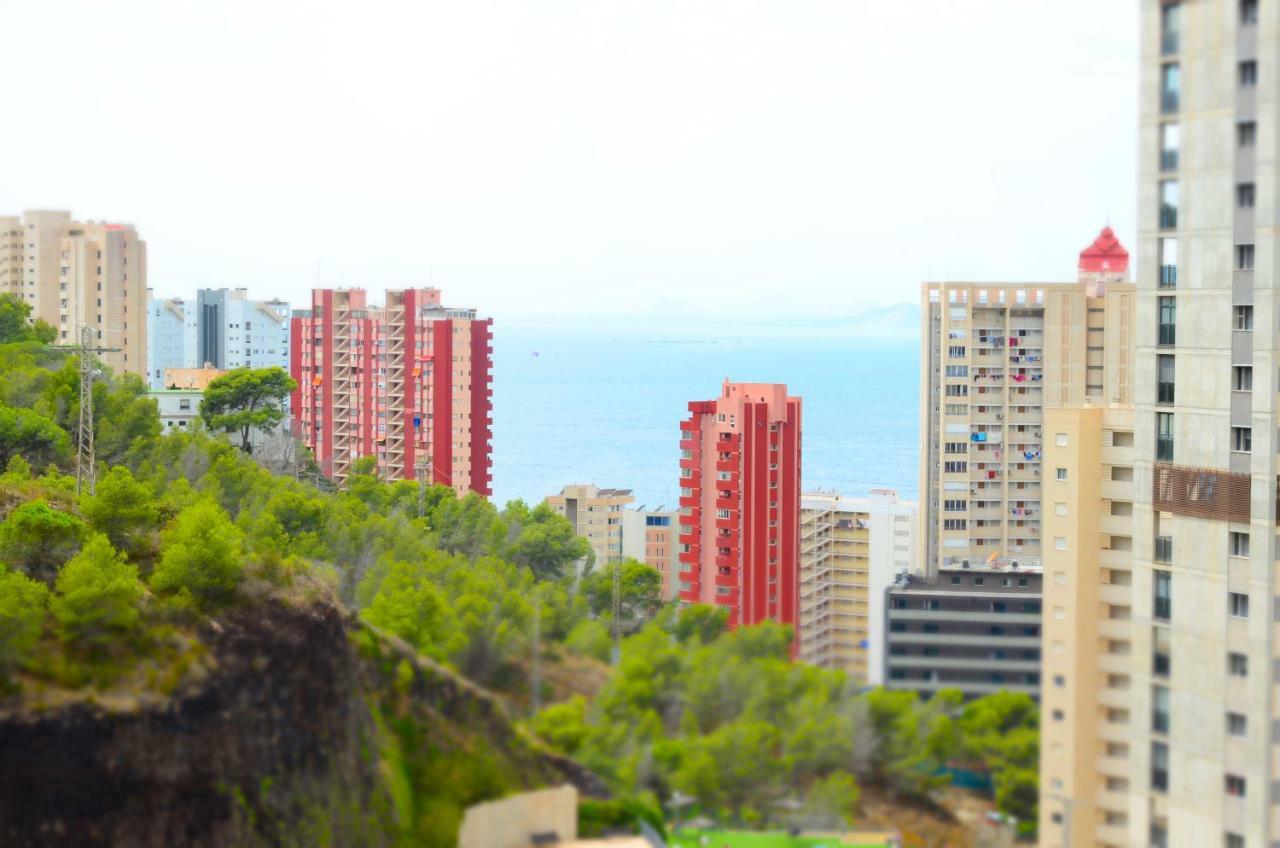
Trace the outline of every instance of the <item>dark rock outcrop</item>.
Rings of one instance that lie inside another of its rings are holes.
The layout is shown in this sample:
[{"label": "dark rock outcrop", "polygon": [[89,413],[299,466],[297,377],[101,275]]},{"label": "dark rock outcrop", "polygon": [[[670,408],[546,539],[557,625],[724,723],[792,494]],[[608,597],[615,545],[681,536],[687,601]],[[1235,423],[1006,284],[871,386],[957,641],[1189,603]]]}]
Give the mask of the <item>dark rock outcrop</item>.
[{"label": "dark rock outcrop", "polygon": [[334,603],[291,604],[274,598],[239,607],[204,625],[199,638],[209,650],[200,676],[171,697],[115,711],[85,700],[38,712],[11,705],[0,710],[0,846],[158,846],[451,844],[462,809],[468,804],[522,788],[572,781],[589,796],[605,793],[598,779],[571,761],[554,754],[512,725],[499,702],[462,678],[422,658],[399,641],[374,632]]}]

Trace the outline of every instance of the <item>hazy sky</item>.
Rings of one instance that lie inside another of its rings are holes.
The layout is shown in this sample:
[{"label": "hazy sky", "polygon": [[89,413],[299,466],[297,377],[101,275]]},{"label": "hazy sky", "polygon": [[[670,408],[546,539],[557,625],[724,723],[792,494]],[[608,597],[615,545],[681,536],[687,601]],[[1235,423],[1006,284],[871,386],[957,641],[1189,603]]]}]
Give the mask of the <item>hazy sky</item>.
[{"label": "hazy sky", "polygon": [[1129,0],[877,0],[733,2],[527,2],[287,2],[283,0],[0,0],[6,130],[0,145],[0,213],[35,207],[71,208],[79,217],[133,221],[149,243],[151,285],[161,294],[184,295],[201,286],[244,285],[256,295],[305,300],[314,281],[370,288],[438,284],[449,301],[515,320],[546,312],[832,316],[915,298],[921,279],[1072,279],[1075,255],[1107,220],[1131,244],[1135,217],[1137,4]]}]

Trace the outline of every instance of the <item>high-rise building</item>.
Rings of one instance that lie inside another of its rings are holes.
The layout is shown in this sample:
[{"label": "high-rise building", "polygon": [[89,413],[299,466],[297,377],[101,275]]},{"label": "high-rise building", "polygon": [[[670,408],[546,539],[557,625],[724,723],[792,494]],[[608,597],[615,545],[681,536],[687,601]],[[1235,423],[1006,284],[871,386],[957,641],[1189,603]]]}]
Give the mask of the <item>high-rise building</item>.
[{"label": "high-rise building", "polygon": [[151,389],[162,389],[168,387],[165,381],[165,371],[172,369],[191,369],[197,367],[196,352],[197,323],[196,312],[183,299],[149,297],[148,304],[147,348],[148,382]]},{"label": "high-rise building", "polygon": [[801,499],[801,541],[799,587],[799,659],[823,667],[844,670],[860,682],[882,684],[886,643],[884,606],[885,593],[896,575],[909,570],[915,562],[916,503],[900,499],[893,489],[872,489],[868,497],[855,498],[827,492],[804,493]]},{"label": "high-rise building", "polygon": [[[925,554],[921,569],[890,591],[889,685],[928,693],[953,686],[973,695],[1008,687],[1039,694],[1047,673],[1036,667],[1046,643],[1052,648],[1045,670],[1066,653],[1055,602],[1041,632],[1042,593],[1057,598],[1063,552],[1079,553],[1083,544],[1106,578],[1121,582],[1132,547],[1133,463],[1125,452],[1132,443],[1136,291],[1128,279],[1129,255],[1108,227],[1079,256],[1076,282],[1028,285],[934,284],[924,286],[921,416]],[[1096,482],[1094,509],[1106,512],[1089,533],[1083,525],[1066,527],[1079,518],[1070,490],[1090,478]],[[1094,452],[1067,456],[1092,439]],[[1087,422],[1083,436],[1072,433]]]},{"label": "high-rise building", "polygon": [[32,318],[45,320],[57,330],[57,344],[79,344],[79,328],[90,327],[99,332],[97,340],[102,346],[119,350],[102,354],[99,358],[116,372],[130,371],[147,378],[147,277],[146,246],[132,225],[72,221],[70,211],[26,210],[21,217],[0,217],[0,290],[17,296],[32,307]]},{"label": "high-rise building", "polygon": [[290,370],[290,305],[280,300],[257,301],[249,299],[247,289],[198,289],[196,300],[196,320],[197,326],[195,355],[196,365],[232,370],[240,367],[258,368],[276,366]]},{"label": "high-rise building", "polygon": [[299,384],[291,399],[296,429],[327,475],[342,483],[352,462],[366,456],[376,457],[381,474],[394,479],[414,479],[421,473],[435,484],[490,495],[491,388],[491,319],[477,319],[475,310],[444,308],[438,288],[388,290],[385,306],[370,306],[362,289],[317,289],[312,294],[312,309],[295,311],[292,317],[290,371]]},{"label": "high-rise building", "polygon": [[664,600],[674,600],[677,595],[676,575],[678,570],[677,550],[678,546],[677,537],[679,528],[678,513],[663,506],[652,508],[642,505],[623,512],[622,552],[624,556],[643,562],[657,570],[662,577],[661,596]]},{"label": "high-rise building", "polygon": [[[1047,560],[1046,600],[1063,633],[1046,655],[1046,709],[1040,771],[1042,845],[1269,846],[1280,844],[1280,704],[1275,695],[1277,665],[1277,405],[1276,228],[1272,225],[1280,176],[1272,150],[1277,130],[1275,66],[1280,58],[1280,8],[1266,0],[1143,0],[1140,75],[1139,235],[1132,431],[1095,439],[1096,423],[1087,415],[1063,425],[1062,459],[1045,457],[1067,470],[1070,497],[1061,520],[1062,569]],[[1072,458],[1092,466],[1094,453],[1123,474],[1071,477]],[[1113,561],[1095,562],[1091,536],[1122,551]],[[1124,520],[1129,510],[1130,537],[1093,524]],[[1050,666],[1060,640],[1062,662]]]},{"label": "high-rise building", "polygon": [[801,401],[780,384],[733,383],[725,379],[719,398],[689,403],[689,417],[681,422],[679,596],[683,602],[719,605],[727,609],[731,627],[773,620],[796,626],[798,617],[801,451]]},{"label": "high-rise building", "polygon": [[624,557],[623,542],[625,507],[635,500],[630,489],[601,488],[587,484],[575,484],[564,487],[558,495],[549,496],[544,500],[556,513],[566,518],[574,528],[575,534],[588,540],[598,565],[620,561]]}]

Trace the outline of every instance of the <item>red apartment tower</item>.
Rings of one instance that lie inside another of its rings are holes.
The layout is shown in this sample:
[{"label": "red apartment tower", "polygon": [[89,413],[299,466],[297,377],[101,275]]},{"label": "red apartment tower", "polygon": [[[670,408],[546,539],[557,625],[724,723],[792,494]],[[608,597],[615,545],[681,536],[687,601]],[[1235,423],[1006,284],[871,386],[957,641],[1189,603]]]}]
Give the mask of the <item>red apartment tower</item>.
[{"label": "red apartment tower", "polygon": [[438,288],[387,290],[385,306],[368,306],[364,289],[317,289],[312,292],[312,308],[292,313],[291,372],[298,385],[291,399],[296,428],[326,475],[342,484],[353,461],[368,456],[376,457],[380,473],[388,479],[414,479],[420,473],[461,493],[490,494],[491,388],[491,319],[477,319],[474,310],[444,308]]},{"label": "red apartment tower", "polygon": [[729,626],[750,625],[768,619],[795,626],[797,621],[801,474],[801,398],[788,396],[785,384],[732,383],[725,380],[720,398],[689,403],[690,417],[681,423],[679,572],[681,601],[718,605],[729,609]]}]

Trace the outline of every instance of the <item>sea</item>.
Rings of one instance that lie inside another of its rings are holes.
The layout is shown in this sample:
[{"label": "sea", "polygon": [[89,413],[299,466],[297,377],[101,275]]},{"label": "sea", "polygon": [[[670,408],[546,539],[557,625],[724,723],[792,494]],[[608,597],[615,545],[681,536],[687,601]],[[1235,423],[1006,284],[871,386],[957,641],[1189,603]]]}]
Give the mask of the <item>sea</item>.
[{"label": "sea", "polygon": [[687,416],[687,403],[717,397],[723,378],[746,382],[781,382],[803,399],[802,484],[805,491],[824,490],[859,496],[876,487],[888,487],[913,500],[917,491],[919,346],[912,338],[872,338],[819,328],[812,333],[793,327],[785,334],[761,332],[756,327],[712,326],[673,330],[634,324],[612,328],[598,323],[505,325],[499,320],[494,327],[493,491],[499,505],[518,498],[532,505],[573,482],[634,490],[636,505],[673,506],[678,498],[679,422]]}]

